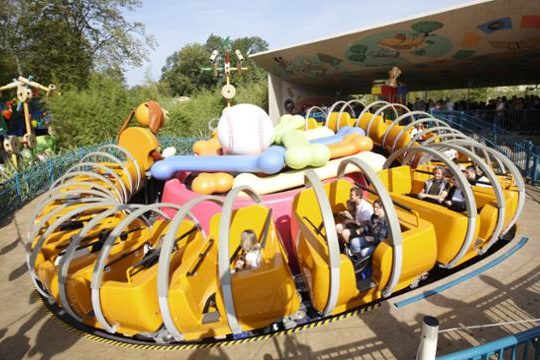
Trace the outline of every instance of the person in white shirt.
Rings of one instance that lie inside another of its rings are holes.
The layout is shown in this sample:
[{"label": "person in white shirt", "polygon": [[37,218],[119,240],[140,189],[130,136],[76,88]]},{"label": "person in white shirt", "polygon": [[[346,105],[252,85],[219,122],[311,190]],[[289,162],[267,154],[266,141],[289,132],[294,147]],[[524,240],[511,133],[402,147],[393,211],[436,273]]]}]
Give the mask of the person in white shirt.
[{"label": "person in white shirt", "polygon": [[348,242],[352,235],[354,235],[359,228],[366,225],[369,221],[373,212],[373,207],[364,197],[363,191],[357,187],[353,187],[350,191],[350,203],[354,205],[354,209],[353,219],[345,221],[336,225],[337,234],[342,237],[345,242]]},{"label": "person in white shirt", "polygon": [[257,241],[256,236],[253,230],[249,229],[243,231],[241,235],[241,246],[244,253],[235,263],[235,267],[233,272],[237,272],[243,270],[247,270],[259,268],[262,262],[262,257],[260,244]]},{"label": "person in white shirt", "polygon": [[411,131],[410,135],[412,140],[419,141],[419,142],[423,140],[423,130],[421,126],[421,124],[416,124]]}]

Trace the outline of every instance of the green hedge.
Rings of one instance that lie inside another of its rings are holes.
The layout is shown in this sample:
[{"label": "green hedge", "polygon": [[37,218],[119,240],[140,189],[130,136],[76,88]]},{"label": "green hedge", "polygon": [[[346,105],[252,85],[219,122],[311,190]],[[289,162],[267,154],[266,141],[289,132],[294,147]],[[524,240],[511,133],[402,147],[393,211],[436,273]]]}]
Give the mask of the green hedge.
[{"label": "green hedge", "polygon": [[[151,99],[158,101],[169,112],[170,120],[159,135],[182,137],[205,137],[209,135],[208,122],[219,118],[222,110],[226,105],[219,89],[209,90],[203,90],[187,101],[181,102],[177,99],[160,95],[157,85],[151,83],[145,86],[139,86],[131,89],[126,87],[122,81],[100,74],[93,74],[86,89],[80,90],[73,88],[61,89],[61,95],[52,97],[47,99],[47,106],[52,117],[60,148],[66,149],[83,147],[112,140],[116,136],[116,132],[125,118],[138,104]],[[267,111],[267,87],[266,82],[254,82],[243,85],[237,89],[237,95],[234,99],[234,103],[250,103],[258,105]]]}]

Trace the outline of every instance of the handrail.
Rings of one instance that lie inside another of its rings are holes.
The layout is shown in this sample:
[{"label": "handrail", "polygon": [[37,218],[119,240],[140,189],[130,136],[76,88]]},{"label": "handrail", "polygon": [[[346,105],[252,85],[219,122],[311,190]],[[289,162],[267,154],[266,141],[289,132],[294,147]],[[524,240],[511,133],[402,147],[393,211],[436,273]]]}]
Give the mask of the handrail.
[{"label": "handrail", "polygon": [[265,221],[263,227],[263,231],[259,240],[260,245],[263,250],[265,247],[271,223],[272,223],[272,214],[273,210],[274,209],[270,208],[265,219]]},{"label": "handrail", "polygon": [[[535,340],[540,339],[540,326],[514,335],[507,336],[482,345],[443,355],[436,358],[438,360],[458,360],[487,358],[491,355],[497,353],[499,360],[503,358],[503,354],[506,349],[510,349],[512,354],[511,358],[514,359],[516,355],[518,346],[524,345],[523,355],[523,359],[528,359],[528,344],[533,345]],[[534,349],[534,346],[531,346],[535,352],[535,359],[540,355],[540,348]]]},{"label": "handrail", "polygon": [[[153,252],[150,255],[146,254],[141,260],[134,264],[131,268],[133,269],[139,267],[148,267],[151,263],[153,265],[154,261],[158,260],[161,248],[157,247],[149,251]],[[174,245],[178,247],[178,242],[186,238],[200,229],[196,226],[193,227],[178,237],[174,239]],[[131,276],[135,275],[143,269],[139,269],[138,271],[131,275]],[[107,264],[110,265],[111,263]]]},{"label": "handrail", "polygon": [[199,254],[197,261],[195,265],[192,269],[187,272],[186,276],[190,277],[196,274],[197,271],[202,264],[203,261],[210,250],[214,242],[214,239],[210,238],[207,243],[207,247],[203,250],[203,252]]},{"label": "handrail", "polygon": [[38,276],[35,270],[36,261],[41,249],[47,240],[50,234],[52,234],[59,226],[63,222],[80,213],[94,209],[102,209],[108,207],[113,207],[115,203],[103,201],[104,202],[98,202],[87,204],[83,206],[75,208],[61,216],[48,226],[46,231],[42,234],[36,242],[34,247],[30,249],[31,244],[28,245],[28,252],[26,255],[26,263],[34,285],[40,294],[49,299],[52,299],[52,296],[42,289],[38,282]]}]

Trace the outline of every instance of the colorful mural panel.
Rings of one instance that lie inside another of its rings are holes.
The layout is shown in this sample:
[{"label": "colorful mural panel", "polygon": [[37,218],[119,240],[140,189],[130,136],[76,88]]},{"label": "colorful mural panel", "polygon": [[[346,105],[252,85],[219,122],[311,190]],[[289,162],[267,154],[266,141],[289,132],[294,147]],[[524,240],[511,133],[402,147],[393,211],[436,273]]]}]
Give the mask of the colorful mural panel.
[{"label": "colorful mural panel", "polygon": [[353,44],[346,50],[345,57],[351,63],[355,65],[370,67],[377,66],[394,66],[409,63],[408,57],[428,57],[437,58],[446,55],[450,50],[452,45],[449,39],[443,36],[433,33],[444,26],[442,23],[433,21],[422,21],[412,25],[410,30],[403,30],[379,33],[358,41]]}]

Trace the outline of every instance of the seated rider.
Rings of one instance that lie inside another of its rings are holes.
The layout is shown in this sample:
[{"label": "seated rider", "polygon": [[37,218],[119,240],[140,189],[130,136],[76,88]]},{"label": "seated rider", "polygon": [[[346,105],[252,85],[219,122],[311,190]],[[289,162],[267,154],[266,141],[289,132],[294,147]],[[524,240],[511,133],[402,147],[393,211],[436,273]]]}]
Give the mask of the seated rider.
[{"label": "seated rider", "polygon": [[443,202],[447,195],[449,186],[448,182],[444,179],[444,168],[440,167],[436,167],[433,171],[433,178],[427,180],[425,183],[423,188],[417,196],[420,200],[421,199],[439,204]]},{"label": "seated rider", "polygon": [[236,262],[233,272],[237,272],[243,270],[255,269],[261,266],[262,259],[261,248],[257,241],[256,236],[253,230],[249,229],[243,231],[241,235],[241,246],[244,253],[240,257]]},{"label": "seated rider", "polygon": [[472,186],[486,187],[490,187],[491,186],[485,183],[489,183],[489,181],[484,175],[479,178],[476,167],[474,165],[470,165],[465,168],[464,173],[464,174],[468,181]]},{"label": "seated rider", "polygon": [[373,208],[374,212],[371,216],[367,226],[364,226],[358,229],[350,241],[349,245],[351,250],[355,254],[359,254],[364,257],[365,257],[371,254],[379,243],[388,237],[389,229],[389,225],[381,201],[377,199],[373,204]]},{"label": "seated rider", "polygon": [[450,188],[447,195],[444,200],[444,204],[450,209],[456,211],[462,212],[466,210],[466,206],[465,197],[462,190],[458,186],[454,177],[450,177]]},{"label": "seated rider", "polygon": [[347,200],[347,209],[339,212],[335,216],[335,221],[336,225],[340,230],[340,235],[344,228],[356,227],[360,226],[356,222],[355,218],[356,208],[356,203],[351,200]]},{"label": "seated rider", "polygon": [[410,135],[411,139],[415,139],[416,137],[416,141],[420,142],[424,140],[423,134],[423,129],[421,128],[421,124],[415,124],[414,128],[411,130]]},{"label": "seated rider", "polygon": [[350,191],[350,198],[347,203],[352,219],[344,219],[344,221],[336,225],[336,232],[342,237],[345,242],[349,241],[352,233],[361,226],[367,224],[373,212],[373,207],[364,197],[363,191],[357,187],[352,187]]}]

